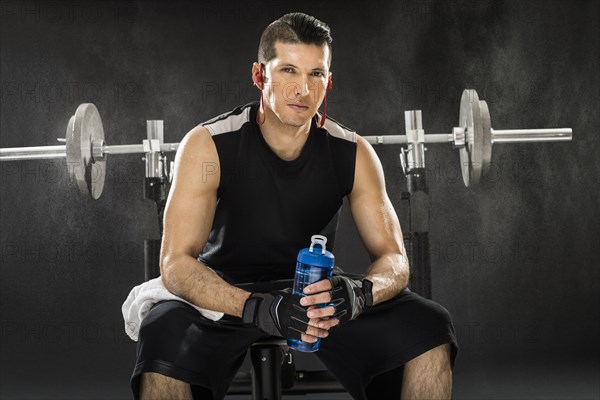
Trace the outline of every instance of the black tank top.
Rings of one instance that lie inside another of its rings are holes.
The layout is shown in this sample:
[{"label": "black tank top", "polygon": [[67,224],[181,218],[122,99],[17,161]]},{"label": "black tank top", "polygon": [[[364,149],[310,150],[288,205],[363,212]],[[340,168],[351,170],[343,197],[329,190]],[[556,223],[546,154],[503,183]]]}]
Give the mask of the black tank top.
[{"label": "black tank top", "polygon": [[[266,142],[255,119],[259,103],[254,101],[201,124],[211,132],[217,150],[220,164],[220,182],[217,192],[218,201],[211,231],[206,244],[197,258],[204,264],[224,274],[225,279],[231,283],[252,282],[280,279],[293,278],[298,250],[309,246],[312,234],[323,234],[328,238],[327,249],[333,252],[339,213],[344,197],[351,192],[354,179],[356,151],[356,133],[328,118],[322,128],[318,128],[313,119],[307,140],[298,157],[290,161],[283,160],[273,152]],[[211,173],[209,167],[202,173]]]}]

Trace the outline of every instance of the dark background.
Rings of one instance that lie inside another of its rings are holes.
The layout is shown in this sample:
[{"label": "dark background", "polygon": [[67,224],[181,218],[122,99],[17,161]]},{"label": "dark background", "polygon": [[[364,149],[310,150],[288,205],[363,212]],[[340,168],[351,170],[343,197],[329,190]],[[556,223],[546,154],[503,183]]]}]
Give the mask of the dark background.
[{"label": "dark background", "polygon": [[[457,123],[460,94],[463,88],[474,88],[490,107],[494,129],[572,127],[575,140],[565,143],[494,145],[493,172],[477,187],[465,188],[460,178],[458,153],[448,145],[429,145],[426,153],[430,188],[433,297],[452,313],[461,347],[455,369],[455,399],[599,398],[599,178],[599,7],[596,1],[566,2],[511,1],[383,2],[261,1],[247,2],[31,2],[1,1],[1,147],[55,145],[79,103],[92,102],[101,110],[107,144],[135,144],[146,138],[145,120],[164,119],[166,142],[178,142],[195,125],[240,104],[259,99],[249,76],[264,26],[288,11],[304,11],[325,21],[332,27],[334,88],[328,97],[328,113],[362,135],[403,134],[403,110],[422,109],[425,132],[449,132]],[[1,301],[0,398],[130,398],[128,380],[133,367],[135,346],[124,333],[120,307],[131,288],[143,281],[143,240],[153,228],[152,203],[142,200],[144,165],[140,155],[109,156],[104,195],[97,201],[83,198],[69,178],[64,160],[1,162]],[[369,263],[346,208],[335,250],[339,264],[352,271],[364,271]],[[386,173],[387,191],[402,221],[407,211],[399,195],[406,189],[398,158],[400,146],[375,147]]]}]

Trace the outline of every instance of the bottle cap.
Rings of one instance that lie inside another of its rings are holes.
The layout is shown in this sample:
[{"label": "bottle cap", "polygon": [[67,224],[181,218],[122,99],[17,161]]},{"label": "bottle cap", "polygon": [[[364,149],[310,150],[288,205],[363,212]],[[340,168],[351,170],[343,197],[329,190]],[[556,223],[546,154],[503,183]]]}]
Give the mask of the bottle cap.
[{"label": "bottle cap", "polygon": [[309,248],[302,249],[298,254],[297,261],[307,265],[309,265],[326,268],[334,268],[335,260],[334,255],[326,249],[327,237],[320,235],[313,235],[311,238],[311,244]]}]

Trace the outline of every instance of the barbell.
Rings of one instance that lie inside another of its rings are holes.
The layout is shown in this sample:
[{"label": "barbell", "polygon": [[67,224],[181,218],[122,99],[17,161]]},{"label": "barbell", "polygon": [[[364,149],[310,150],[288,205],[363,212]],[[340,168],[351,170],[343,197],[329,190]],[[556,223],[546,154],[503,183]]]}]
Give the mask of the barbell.
[{"label": "barbell", "polygon": [[28,147],[6,148],[0,149],[0,161],[29,160],[66,158],[69,175],[71,180],[75,181],[80,191],[83,195],[98,199],[102,193],[106,172],[106,155],[112,154],[159,153],[176,151],[180,143],[162,143],[158,140],[144,140],[142,144],[126,145],[107,145],[104,140],[104,132],[101,117],[95,105],[91,103],[82,103],[78,108],[67,124],[65,138],[57,138],[61,142],[65,142],[65,145]]},{"label": "barbell", "polygon": [[[458,126],[453,128],[451,133],[425,134],[420,121],[420,111],[407,111],[406,119],[418,112],[419,120],[417,125],[411,125],[407,119],[406,135],[363,136],[368,142],[375,145],[388,144],[405,144],[409,147],[402,150],[401,158],[404,172],[416,167],[424,167],[424,157],[416,150],[423,150],[424,143],[452,143],[454,148],[459,150],[463,180],[466,186],[479,183],[481,176],[490,165],[492,154],[492,144],[500,143],[567,141],[572,139],[572,128],[493,130],[487,103],[479,98],[475,90],[465,89],[461,96]],[[86,103],[80,105],[68,122],[65,138],[58,138],[66,145],[29,147],[0,148],[0,161],[30,160],[66,158],[69,175],[77,184],[82,194],[98,199],[102,193],[106,171],[107,154],[129,154],[140,153],[153,154],[177,151],[179,143],[162,143],[162,140],[144,140],[142,144],[126,145],[107,145],[104,140],[104,132],[101,117],[94,104]]]},{"label": "barbell", "polygon": [[[485,100],[480,100],[476,91],[471,89],[465,89],[461,97],[459,115],[459,126],[453,128],[451,133],[441,133],[425,134],[420,125],[420,111],[406,111],[406,135],[365,136],[368,142],[375,145],[384,144],[408,144],[409,148],[405,150],[414,152],[407,157],[404,149],[401,157],[404,172],[413,168],[424,168],[424,162],[417,152],[416,146],[422,146],[426,143],[452,143],[454,148],[459,151],[462,175],[465,186],[472,184],[478,184],[482,175],[490,166],[492,154],[492,145],[496,143],[521,143],[565,141],[572,140],[572,128],[536,129],[522,129],[496,130],[492,128],[489,109]],[[419,117],[418,127],[408,120],[415,112]]]}]

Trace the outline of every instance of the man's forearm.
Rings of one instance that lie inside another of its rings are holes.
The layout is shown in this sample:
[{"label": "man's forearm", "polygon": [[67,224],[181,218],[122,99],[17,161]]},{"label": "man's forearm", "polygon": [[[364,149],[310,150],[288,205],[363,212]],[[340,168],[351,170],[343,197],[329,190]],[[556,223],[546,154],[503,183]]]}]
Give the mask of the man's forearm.
[{"label": "man's forearm", "polygon": [[190,256],[181,256],[169,262],[166,262],[162,269],[161,277],[164,285],[171,292],[197,306],[235,316],[241,317],[246,299],[250,296],[250,292],[245,291],[227,283],[219,276],[197,260]]},{"label": "man's forearm", "polygon": [[409,266],[407,257],[404,254],[390,253],[380,257],[373,262],[364,277],[373,283],[372,294],[373,292],[373,303],[374,305],[385,301],[391,299],[407,286],[409,277]]}]

